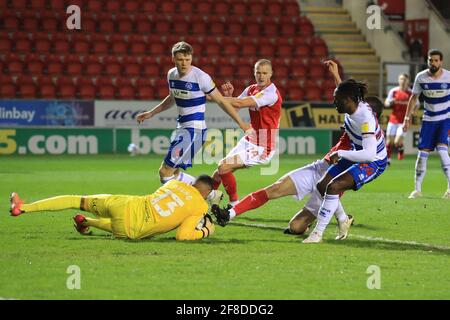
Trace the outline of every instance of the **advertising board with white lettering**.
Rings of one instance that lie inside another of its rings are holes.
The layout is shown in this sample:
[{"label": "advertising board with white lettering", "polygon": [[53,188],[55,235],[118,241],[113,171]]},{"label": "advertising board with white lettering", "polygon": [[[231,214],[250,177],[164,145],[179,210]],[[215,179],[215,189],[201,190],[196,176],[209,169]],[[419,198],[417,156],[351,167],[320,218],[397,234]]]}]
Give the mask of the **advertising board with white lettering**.
[{"label": "advertising board with white lettering", "polygon": [[38,125],[55,126],[92,126],[94,123],[94,101],[58,100],[0,100],[0,126],[34,126]]}]

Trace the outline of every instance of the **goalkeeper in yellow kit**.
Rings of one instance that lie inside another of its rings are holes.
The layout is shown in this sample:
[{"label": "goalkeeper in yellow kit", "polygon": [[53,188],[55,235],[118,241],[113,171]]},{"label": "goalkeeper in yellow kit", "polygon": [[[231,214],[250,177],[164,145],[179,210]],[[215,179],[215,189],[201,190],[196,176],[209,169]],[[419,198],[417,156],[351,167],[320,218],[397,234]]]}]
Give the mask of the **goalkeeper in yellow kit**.
[{"label": "goalkeeper in yellow kit", "polygon": [[115,195],[105,195],[77,196],[69,195],[50,198],[26,204],[21,200],[17,193],[12,193],[10,200],[11,202],[10,212],[12,216],[18,216],[27,213],[39,211],[57,211],[65,209],[79,209],[90,212],[96,215],[95,219],[78,214],[74,217],[76,230],[83,234],[89,234],[89,226],[113,233],[116,238],[141,239],[151,237],[177,229],[176,240],[195,240],[210,236],[214,231],[214,225],[211,219],[207,214],[208,206],[205,200],[207,196],[212,190],[213,182],[212,178],[206,175],[201,175],[196,180],[194,184],[190,185],[180,181],[172,180],[163,185],[152,194],[145,196]]}]

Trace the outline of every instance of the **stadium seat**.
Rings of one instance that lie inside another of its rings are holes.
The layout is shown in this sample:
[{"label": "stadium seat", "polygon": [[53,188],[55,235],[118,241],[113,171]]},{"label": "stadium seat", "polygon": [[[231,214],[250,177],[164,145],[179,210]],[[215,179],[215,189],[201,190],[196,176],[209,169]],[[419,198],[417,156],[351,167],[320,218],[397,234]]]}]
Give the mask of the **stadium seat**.
[{"label": "stadium seat", "polygon": [[279,45],[281,46],[277,46],[277,48],[276,53],[278,57],[289,57],[294,55],[295,53],[294,48],[289,45]]},{"label": "stadium seat", "polygon": [[167,17],[158,16],[155,22],[154,27],[154,32],[158,34],[167,34],[171,32],[171,23],[167,18]]},{"label": "stadium seat", "polygon": [[51,48],[51,44],[49,40],[47,39],[36,39],[34,43],[34,49],[36,52],[43,53],[49,53]]},{"label": "stadium seat", "polygon": [[308,76],[311,78],[320,79],[324,77],[325,73],[325,67],[321,64],[319,65],[311,65],[309,69]]},{"label": "stadium seat", "polygon": [[307,69],[303,64],[299,64],[297,65],[293,65],[291,69],[291,73],[292,77],[297,78],[305,78],[307,74]]},{"label": "stadium seat", "polygon": [[142,33],[142,34],[151,32],[152,30],[152,23],[148,18],[147,16],[138,16],[140,17],[136,18],[135,24],[135,28],[138,33]]},{"label": "stadium seat", "polygon": [[0,87],[0,96],[3,98],[14,98],[16,97],[17,89],[14,83],[3,83]]},{"label": "stadium seat", "polygon": [[37,98],[37,90],[35,84],[29,83],[19,83],[18,85],[18,89],[20,97],[23,98]]},{"label": "stadium seat", "polygon": [[189,33],[190,33],[190,24],[184,21],[177,21],[172,24],[172,33],[176,35],[185,35]]},{"label": "stadium seat", "polygon": [[292,1],[294,2],[290,2],[283,4],[282,11],[282,16],[293,16],[298,17],[300,13],[300,9],[297,1]]},{"label": "stadium seat", "polygon": [[304,100],[305,93],[303,89],[299,86],[294,86],[296,87],[288,87],[286,91],[288,94],[288,99],[291,100],[296,101],[300,101]]},{"label": "stadium seat", "polygon": [[14,31],[19,29],[19,20],[17,17],[13,16],[6,16],[3,23],[4,29]]},{"label": "stadium seat", "polygon": [[46,0],[30,0],[29,5],[31,9],[45,9],[46,7]]},{"label": "stadium seat", "polygon": [[118,98],[120,99],[127,100],[131,100],[135,99],[136,93],[134,87],[130,85],[124,85],[118,87]]},{"label": "stadium seat", "polygon": [[159,66],[155,63],[145,63],[147,64],[142,64],[141,68],[142,70],[142,74],[145,76],[152,77],[156,77],[160,75],[160,70]]},{"label": "stadium seat", "polygon": [[138,63],[134,62],[136,63],[127,63],[124,65],[123,72],[124,76],[129,77],[135,77],[140,75],[141,71],[141,67]]},{"label": "stadium seat", "polygon": [[157,5],[156,2],[152,1],[144,1],[144,3],[140,4],[139,12],[140,11],[141,11],[145,13],[149,13],[153,14],[155,13],[157,9]]},{"label": "stadium seat", "polygon": [[194,11],[194,6],[193,2],[189,1],[185,1],[181,0],[176,2],[177,3],[177,7],[179,14],[184,15],[191,15]]},{"label": "stadium seat", "polygon": [[115,98],[115,87],[110,85],[103,85],[98,88],[98,92],[100,99],[111,100]]},{"label": "stadium seat", "polygon": [[66,6],[64,1],[58,0],[48,0],[48,5],[50,10],[57,12],[55,11],[63,12],[66,10]]},{"label": "stadium seat", "polygon": [[61,84],[57,89],[59,97],[65,99],[72,99],[76,98],[76,91],[77,93],[76,87],[72,84]]},{"label": "stadium seat", "polygon": [[120,76],[122,68],[121,65],[118,61],[113,61],[105,63],[105,73],[111,76]]},{"label": "stadium seat", "polygon": [[307,86],[309,87],[305,87],[305,99],[308,101],[321,101],[322,99],[322,93],[320,88],[316,86],[312,87],[313,86]]},{"label": "stadium seat", "polygon": [[99,0],[90,0],[88,1],[87,2],[87,10],[91,12],[100,12],[104,10],[104,5],[103,1]]},{"label": "stadium seat", "polygon": [[22,30],[33,31],[39,30],[39,20],[35,17],[34,13],[25,13],[23,17],[22,18]]},{"label": "stadium seat", "polygon": [[90,45],[88,41],[83,41],[77,40],[79,41],[75,41],[73,45],[73,52],[79,54],[88,54],[90,50]]},{"label": "stadium seat", "polygon": [[102,74],[103,69],[103,65],[100,62],[96,61],[89,61],[84,67],[84,72],[86,75],[97,76],[101,74]]},{"label": "stadium seat", "polygon": [[118,21],[118,32],[123,33],[132,33],[133,31],[133,22],[131,19],[127,18],[123,18],[119,20]]},{"label": "stadium seat", "polygon": [[250,0],[248,4],[248,14],[253,16],[257,16],[257,17],[269,14],[266,9],[264,3],[263,3],[259,0]]},{"label": "stadium seat", "polygon": [[273,16],[281,16],[282,10],[282,6],[281,4],[274,1],[270,1],[266,3],[266,8],[265,10],[268,15]]},{"label": "stadium seat", "polygon": [[247,8],[245,4],[241,1],[233,1],[231,6],[232,8],[233,14],[237,16],[245,16],[247,13]]},{"label": "stadium seat", "polygon": [[224,15],[224,16],[229,14],[231,10],[229,4],[225,2],[218,1],[214,3],[213,12],[217,15]]},{"label": "stadium seat", "polygon": [[112,41],[111,50],[112,53],[118,55],[122,55],[127,54],[128,50],[128,45],[126,42],[122,41]]},{"label": "stadium seat", "polygon": [[136,55],[144,55],[146,52],[146,48],[147,46],[145,42],[141,41],[135,41],[131,43],[129,49],[130,49],[130,53]]},{"label": "stadium seat", "polygon": [[260,56],[263,57],[270,59],[275,56],[275,47],[271,44],[265,44],[261,46],[258,51]]},{"label": "stadium seat", "polygon": [[204,15],[211,14],[212,12],[212,3],[208,1],[200,1],[202,2],[197,2],[196,5],[195,10],[196,14],[200,15]]},{"label": "stadium seat", "polygon": [[254,45],[249,43],[247,44],[243,44],[241,48],[241,55],[244,56],[252,56],[252,57],[256,55],[257,53],[257,47]]},{"label": "stadium seat", "polygon": [[80,85],[78,90],[80,99],[91,100],[96,98],[96,87],[92,84],[84,84]]},{"label": "stadium seat", "polygon": [[115,13],[120,12],[121,8],[121,2],[117,0],[109,0],[107,1],[106,2],[106,10],[111,13]]},{"label": "stadium seat", "polygon": [[33,75],[41,75],[44,71],[44,65],[42,61],[37,58],[36,58],[32,60],[28,60],[27,65],[27,70],[28,74]]},{"label": "stadium seat", "polygon": [[162,2],[159,8],[159,11],[164,14],[175,14],[176,10],[176,7],[174,2],[169,1],[166,1]]},{"label": "stadium seat", "polygon": [[152,42],[154,43],[149,43],[149,45],[147,49],[151,55],[156,56],[164,55],[168,53],[170,51],[166,51],[166,48],[164,44],[160,43],[156,43]]},{"label": "stadium seat", "polygon": [[115,31],[115,24],[114,22],[108,14],[102,13],[99,17],[98,28],[99,32],[108,34],[116,32]]},{"label": "stadium seat", "polygon": [[39,87],[39,96],[44,99],[54,99],[57,97],[56,94],[56,87],[52,84],[41,84]]},{"label": "stadium seat", "polygon": [[9,74],[20,75],[24,73],[24,67],[23,62],[17,59],[18,60],[10,60],[7,64],[6,66]]},{"label": "stadium seat", "polygon": [[149,86],[138,86],[137,91],[137,97],[141,100],[148,100],[155,99],[155,93],[153,88]]},{"label": "stadium seat", "polygon": [[[0,38],[0,52],[10,52],[12,51],[12,47],[11,40],[10,40],[6,38],[2,38],[1,40]],[[16,45],[16,51],[20,51],[22,50],[17,50],[17,43]]]}]

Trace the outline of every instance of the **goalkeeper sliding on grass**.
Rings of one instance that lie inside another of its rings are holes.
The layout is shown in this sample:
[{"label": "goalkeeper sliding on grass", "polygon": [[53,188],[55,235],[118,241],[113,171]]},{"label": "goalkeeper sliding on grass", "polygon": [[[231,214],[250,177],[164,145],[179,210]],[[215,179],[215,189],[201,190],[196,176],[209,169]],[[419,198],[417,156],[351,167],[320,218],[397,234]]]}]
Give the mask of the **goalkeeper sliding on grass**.
[{"label": "goalkeeper sliding on grass", "polygon": [[156,190],[153,194],[146,196],[108,195],[104,194],[87,196],[64,195],[46,199],[27,204],[22,201],[17,193],[12,193],[10,200],[10,212],[12,216],[18,216],[27,213],[42,211],[57,211],[65,209],[79,209],[90,212],[96,215],[95,219],[86,217],[80,213],[74,217],[75,227],[80,234],[89,234],[89,228],[92,227],[112,233],[116,238],[142,239],[165,233],[178,228],[176,235],[176,240],[195,240],[210,236],[214,231],[214,225],[209,215],[207,216],[208,206],[205,200],[212,189],[213,181],[211,177],[206,175],[201,175],[196,179],[195,183],[191,185],[175,180],[170,181]]}]

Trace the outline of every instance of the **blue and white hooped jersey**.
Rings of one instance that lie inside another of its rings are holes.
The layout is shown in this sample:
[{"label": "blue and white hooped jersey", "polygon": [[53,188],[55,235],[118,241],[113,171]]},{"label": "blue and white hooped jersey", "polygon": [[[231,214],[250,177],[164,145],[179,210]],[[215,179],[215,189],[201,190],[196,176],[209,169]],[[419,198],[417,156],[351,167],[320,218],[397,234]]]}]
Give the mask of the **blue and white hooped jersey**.
[{"label": "blue and white hooped jersey", "polygon": [[424,100],[424,110],[423,121],[441,121],[449,118],[450,112],[450,71],[443,69],[443,73],[439,79],[433,79],[426,69],[417,74],[413,88],[413,93],[419,95],[423,92]]},{"label": "blue and white hooped jersey", "polygon": [[356,150],[362,150],[362,138],[363,134],[374,133],[377,141],[377,151],[376,160],[382,160],[386,158],[387,154],[383,132],[370,106],[365,102],[360,102],[355,112],[351,115],[345,114],[344,126],[346,131],[352,142],[353,148]]},{"label": "blue and white hooped jersey", "polygon": [[206,95],[212,92],[216,87],[210,76],[198,68],[193,66],[190,72],[186,75],[180,78],[176,66],[168,71],[167,79],[169,86],[169,92],[174,98],[178,109],[177,128],[183,128],[206,129],[205,116],[205,111]]}]

